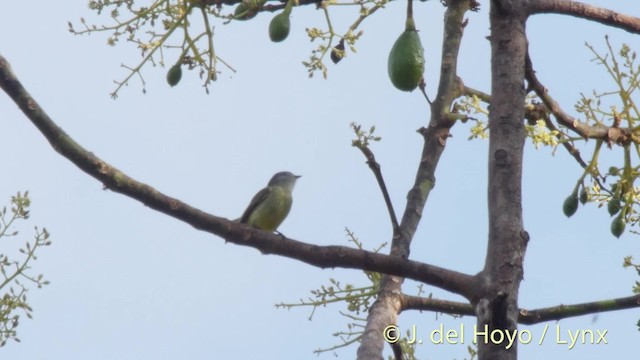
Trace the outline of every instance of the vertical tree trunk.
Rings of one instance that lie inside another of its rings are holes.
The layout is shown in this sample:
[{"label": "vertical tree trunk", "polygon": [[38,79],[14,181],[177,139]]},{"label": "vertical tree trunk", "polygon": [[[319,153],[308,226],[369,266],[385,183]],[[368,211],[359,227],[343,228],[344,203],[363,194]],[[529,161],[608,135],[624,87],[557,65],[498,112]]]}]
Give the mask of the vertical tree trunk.
[{"label": "vertical tree trunk", "polygon": [[488,184],[489,234],[487,254],[484,270],[479,274],[481,296],[475,300],[478,327],[476,335],[480,360],[517,360],[517,340],[512,342],[508,339],[517,337],[518,299],[519,286],[523,275],[523,260],[529,235],[523,230],[521,184],[524,138],[524,104],[525,98],[524,67],[527,44],[525,29],[526,17],[522,0],[492,0],[490,13],[492,57],[491,61],[492,81],[492,96],[489,119],[490,135]]}]

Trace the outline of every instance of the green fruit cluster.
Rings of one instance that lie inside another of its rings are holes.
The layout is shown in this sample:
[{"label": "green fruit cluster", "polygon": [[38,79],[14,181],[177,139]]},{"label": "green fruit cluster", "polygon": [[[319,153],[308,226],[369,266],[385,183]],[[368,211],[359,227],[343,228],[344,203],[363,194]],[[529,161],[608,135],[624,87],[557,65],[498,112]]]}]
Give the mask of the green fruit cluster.
[{"label": "green fruit cluster", "polygon": [[[614,193],[612,197],[607,204],[607,212],[612,216],[618,215],[612,220],[610,227],[610,231],[617,239],[622,235],[626,227],[625,213],[620,195],[617,193]],[[577,188],[563,201],[563,212],[568,218],[575,214],[580,203],[584,205],[589,200],[587,192],[583,186],[579,194]],[[615,191],[615,187],[613,185],[611,190]]]}]

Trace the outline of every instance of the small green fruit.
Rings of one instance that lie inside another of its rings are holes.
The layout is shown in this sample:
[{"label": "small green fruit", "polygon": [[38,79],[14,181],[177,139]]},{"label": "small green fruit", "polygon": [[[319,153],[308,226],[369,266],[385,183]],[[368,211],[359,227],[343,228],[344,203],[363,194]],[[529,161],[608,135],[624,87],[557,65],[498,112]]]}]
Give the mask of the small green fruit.
[{"label": "small green fruit", "polygon": [[612,221],[610,230],[613,235],[617,238],[621,236],[625,229],[626,225],[623,216],[618,216]]},{"label": "small green fruit", "polygon": [[616,214],[620,211],[621,207],[620,198],[617,196],[613,196],[609,202],[608,201],[607,207],[608,213],[612,216]]},{"label": "small green fruit", "polygon": [[563,204],[563,210],[564,214],[568,217],[571,217],[577,211],[578,205],[578,198],[576,193],[572,193],[571,195],[566,198]]},{"label": "small green fruit", "polygon": [[248,20],[255,17],[257,15],[257,11],[251,7],[246,3],[243,0],[236,8],[234,12],[234,18],[237,20]]},{"label": "small green fruit", "polygon": [[396,88],[403,91],[413,91],[419,84],[425,68],[424,52],[418,32],[414,29],[406,29],[399,37],[394,44],[390,52],[388,60],[388,74],[391,81]]},{"label": "small green fruit", "polygon": [[617,190],[618,184],[619,183],[615,183],[611,185],[611,192],[615,192]]},{"label": "small green fruit", "polygon": [[580,192],[579,199],[579,200],[582,205],[586,204],[588,200],[588,195],[586,190],[583,186]]},{"label": "small green fruit", "polygon": [[172,87],[176,85],[180,82],[182,74],[181,65],[179,64],[175,64],[177,65],[172,66],[167,73],[167,80],[168,84]]},{"label": "small green fruit", "polygon": [[288,37],[290,30],[290,21],[289,14],[285,12],[278,14],[271,20],[269,27],[269,36],[272,42],[280,42],[284,40]]}]

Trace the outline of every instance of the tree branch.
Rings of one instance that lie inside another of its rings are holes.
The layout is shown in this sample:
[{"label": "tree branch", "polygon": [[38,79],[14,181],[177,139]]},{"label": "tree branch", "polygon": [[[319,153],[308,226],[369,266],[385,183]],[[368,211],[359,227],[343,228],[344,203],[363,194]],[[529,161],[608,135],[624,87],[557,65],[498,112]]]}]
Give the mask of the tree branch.
[{"label": "tree branch", "polygon": [[628,128],[601,126],[593,127],[573,117],[564,111],[560,106],[549,94],[547,90],[537,77],[528,52],[527,53],[525,64],[525,73],[529,88],[532,89],[558,121],[561,125],[565,126],[581,136],[585,138],[589,138],[605,140],[609,143],[613,142],[621,144],[632,142],[640,136],[632,128]]},{"label": "tree branch", "polygon": [[[593,302],[568,305],[559,305],[551,307],[531,310],[519,309],[518,323],[527,325],[531,325],[549,321],[553,321],[603,312],[623,310],[627,309],[640,307],[640,294],[628,297],[603,300]],[[459,302],[405,295],[402,295],[402,311],[409,310],[431,311],[444,313],[452,315],[475,316],[475,312],[471,304]]]},{"label": "tree branch", "polygon": [[[567,135],[560,131],[551,120],[549,116],[550,110],[543,104],[534,102],[525,107],[525,118],[530,124],[534,124],[538,119],[542,119],[545,123],[548,129],[552,131],[558,131],[556,137],[560,140],[564,140]],[[588,165],[582,158],[579,150],[571,142],[563,141],[560,143],[584,170]],[[480,100],[489,104],[491,103],[491,96],[479,90],[467,86],[463,86],[462,95],[478,97]],[[604,187],[599,178],[594,177],[594,179],[600,187],[606,191],[608,191],[606,187]]]},{"label": "tree branch", "polygon": [[[489,115],[488,204],[488,242],[484,269],[477,275],[478,295],[471,300],[477,315],[477,323],[479,327],[487,326],[490,331],[498,330],[512,332],[517,330],[519,288],[523,275],[523,264],[529,236],[524,228],[522,210],[522,174],[525,133],[523,120],[526,95],[524,84],[524,67],[527,44],[525,26],[527,1],[492,0],[490,9],[491,73],[491,91],[492,99]],[[511,360],[517,359],[517,343],[508,348],[502,341],[491,343],[478,342],[478,359]]]},{"label": "tree branch", "polygon": [[387,208],[389,213],[391,223],[393,228],[393,232],[394,236],[399,233],[399,227],[397,217],[386,186],[384,179],[382,175],[381,168],[380,164],[376,160],[374,154],[368,146],[364,144],[358,144],[354,146],[356,146],[364,155],[367,160],[367,163],[372,172],[373,172],[381,191]]},{"label": "tree branch", "polygon": [[407,295],[403,294],[402,299],[402,311],[411,310],[428,311],[439,312],[454,315],[475,316],[475,312],[471,304],[467,303],[444,300],[429,297],[429,298]]},{"label": "tree branch", "polygon": [[[533,102],[528,109],[525,109],[525,117],[529,123],[533,125],[538,119],[542,119],[549,130],[559,132],[555,137],[559,140],[565,140],[567,135],[560,131],[551,120],[549,115],[550,111],[545,105],[537,102]],[[579,150],[571,142],[565,141],[560,142],[567,151],[579,164],[582,168],[586,168],[588,165],[582,158]]]},{"label": "tree branch", "polygon": [[604,300],[592,302],[569,305],[561,305],[533,310],[520,309],[519,323],[531,325],[543,322],[597,313],[635,308],[640,307],[640,295],[636,295],[628,297]]},{"label": "tree branch", "polygon": [[490,105],[491,99],[491,95],[485,93],[480,90],[469,87],[465,85],[463,85],[461,94],[463,95],[470,96],[475,96],[479,98],[480,100],[485,102]]},{"label": "tree branch", "polygon": [[597,22],[606,25],[622,29],[631,33],[640,34],[640,18],[638,18],[604,8],[599,7],[575,1],[563,0],[539,0],[535,1],[530,1],[528,11],[530,15],[546,13],[551,13],[568,15]]},{"label": "tree branch", "polygon": [[151,208],[189,224],[197,229],[217,235],[234,244],[256,248],[264,254],[275,254],[295,259],[322,268],[344,267],[397,275],[423,282],[460,294],[467,288],[472,280],[472,276],[414,261],[408,261],[397,257],[341,246],[319,246],[305,243],[255,229],[248,226],[206,213],[174,198],[168,196],[148,185],[135,180],[91,153],[77,143],[57,125],[51,119],[30,95],[14,75],[7,60],[0,55],[0,86],[12,99],[47,139],[55,150],[85,172],[103,183],[104,187],[139,201]]},{"label": "tree branch", "polygon": [[[448,0],[443,2],[447,7],[444,18],[443,48],[438,93],[431,107],[430,125],[417,131],[424,137],[424,145],[414,184],[407,196],[407,202],[400,226],[400,231],[394,234],[391,244],[390,254],[401,259],[408,259],[410,252],[410,246],[420,221],[425,204],[435,184],[435,170],[445,146],[449,131],[455,122],[450,116],[450,106],[458,94],[457,69],[457,62],[464,26],[464,16],[467,11],[477,5],[476,0]],[[370,309],[365,328],[357,354],[358,360],[381,360],[384,343],[383,331],[386,327],[397,323],[397,316],[401,310],[401,288],[404,278],[396,276],[384,276],[381,281],[380,294]],[[463,291],[470,291],[474,282],[468,282],[469,287]]]}]

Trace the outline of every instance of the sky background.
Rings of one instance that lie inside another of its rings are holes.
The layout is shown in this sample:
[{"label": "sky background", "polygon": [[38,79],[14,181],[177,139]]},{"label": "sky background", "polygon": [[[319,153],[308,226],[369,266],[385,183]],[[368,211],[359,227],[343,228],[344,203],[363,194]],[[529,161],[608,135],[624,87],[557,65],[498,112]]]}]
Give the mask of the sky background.
[{"label": "sky background", "polygon": [[[106,45],[106,34],[77,37],[67,31],[67,20],[79,25],[80,16],[95,24],[109,23],[109,16],[95,17],[83,2],[13,1],[4,4],[0,48],[25,86],[56,123],[87,149],[136,179],[207,212],[229,218],[238,218],[251,198],[276,171],[287,170],[303,175],[296,188],[293,209],[280,230],[291,238],[320,245],[348,245],[344,227],[353,230],[368,250],[390,240],[391,228],[381,194],[362,154],[350,145],[353,134],[348,124],[355,121],[367,127],[375,124],[382,141],[372,144],[398,214],[402,212],[418,164],[423,139],[414,131],[427,123],[430,111],[420,92],[402,93],[391,86],[386,69],[388,52],[404,26],[405,2],[394,2],[361,24],[365,34],[357,44],[358,54],[350,53],[337,67],[328,62],[329,76],[310,79],[301,63],[318,43],[310,43],[303,28],[323,25],[324,15],[310,6],[293,9],[291,34],[285,42],[273,45],[266,36],[271,14],[261,14],[249,22],[215,23],[216,51],[239,72],[224,71],[206,95],[196,72],[185,71],[181,83],[173,89],[165,83],[165,68],[145,66],[146,95],[135,77],[114,102],[108,95],[127,73],[119,64],[136,65],[141,56],[133,44]],[[8,204],[11,195],[28,189],[33,202],[30,220],[20,225],[21,237],[1,240],[3,252],[33,237],[33,226],[47,227],[54,245],[41,250],[32,272],[45,274],[51,285],[29,293],[34,320],[23,319],[18,329],[22,343],[11,342],[0,351],[6,359],[248,359],[312,359],[314,350],[340,342],[330,334],[346,330],[347,321],[337,313],[346,307],[337,303],[318,310],[309,322],[310,308],[276,309],[274,303],[295,303],[332,278],[361,287],[368,284],[362,272],[338,269],[322,270],[279,256],[264,256],[254,249],[231,245],[121,195],[103,190],[101,184],[58,155],[4,93],[0,98],[0,152],[2,159],[0,204]],[[561,147],[553,156],[547,147],[537,151],[529,143],[525,152],[523,207],[525,226],[530,235],[519,306],[528,309],[630,296],[636,273],[621,266],[624,255],[640,256],[640,238],[627,233],[617,240],[609,233],[609,214],[593,205],[582,207],[568,220],[560,208],[582,170]],[[410,258],[475,275],[483,267],[487,233],[486,174],[487,140],[467,141],[471,123],[455,125],[436,173],[437,181],[415,238]],[[541,15],[530,18],[527,29],[534,66],[542,82],[570,114],[581,93],[614,88],[603,68],[595,65],[585,40],[604,52],[606,33],[616,49],[623,43],[640,50],[640,38],[623,31],[565,16]],[[550,337],[542,343],[519,346],[520,359],[560,358],[581,360],[623,357],[637,351],[639,310],[635,309],[551,322],[565,331],[608,330],[606,345],[581,344],[570,350]],[[483,0],[481,12],[469,13],[459,61],[459,73],[466,85],[488,92],[490,88],[488,2]],[[467,325],[465,345],[419,345],[420,359],[465,359],[474,318],[461,318],[409,311],[400,316],[401,329],[416,325],[419,338],[442,324],[445,329]],[[434,96],[438,77],[444,7],[437,1],[414,2],[415,18],[425,50],[428,93]],[[333,24],[341,33],[356,18],[357,8],[332,7]],[[636,0],[592,2],[640,17]],[[622,151],[604,149],[605,160],[620,163]],[[425,287],[435,297],[454,300],[461,298],[438,289]],[[336,352],[340,358],[354,358],[356,345]],[[545,325],[527,327],[536,341]],[[407,280],[404,292],[416,294],[416,283]],[[580,147],[586,157],[595,142]],[[179,54],[167,50],[170,65]],[[335,358],[330,352],[318,358]]]}]

